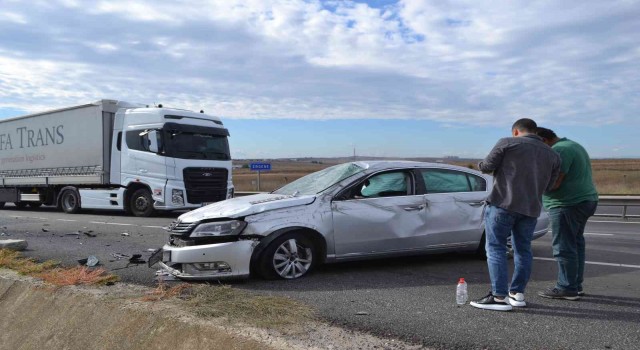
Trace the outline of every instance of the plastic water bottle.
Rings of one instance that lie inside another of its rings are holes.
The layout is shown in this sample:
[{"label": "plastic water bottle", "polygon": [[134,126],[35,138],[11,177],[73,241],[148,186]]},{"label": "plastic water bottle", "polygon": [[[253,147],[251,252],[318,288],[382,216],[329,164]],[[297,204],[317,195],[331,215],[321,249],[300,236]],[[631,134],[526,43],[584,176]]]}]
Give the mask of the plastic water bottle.
[{"label": "plastic water bottle", "polygon": [[456,296],[456,301],[459,306],[464,305],[467,301],[468,299],[467,284],[464,279],[465,278],[460,278],[458,284],[457,283]]}]

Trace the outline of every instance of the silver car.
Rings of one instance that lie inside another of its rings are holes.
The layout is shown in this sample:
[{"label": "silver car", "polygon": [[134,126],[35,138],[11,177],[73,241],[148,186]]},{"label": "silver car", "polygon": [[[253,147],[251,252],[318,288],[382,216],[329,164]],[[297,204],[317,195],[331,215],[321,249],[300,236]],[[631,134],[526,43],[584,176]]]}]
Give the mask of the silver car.
[{"label": "silver car", "polygon": [[[351,260],[458,251],[469,251],[484,255],[484,237],[483,216],[485,200],[492,185],[492,177],[467,168],[444,164],[402,161],[371,161],[340,164],[305,176],[271,193],[235,198],[209,205],[181,215],[170,227],[169,243],[155,253],[149,261],[150,266],[158,262],[164,270],[181,279],[197,280],[247,277],[253,273],[269,278],[295,279],[307,275],[317,264]],[[538,220],[534,240],[548,232],[549,220],[544,212]]]}]

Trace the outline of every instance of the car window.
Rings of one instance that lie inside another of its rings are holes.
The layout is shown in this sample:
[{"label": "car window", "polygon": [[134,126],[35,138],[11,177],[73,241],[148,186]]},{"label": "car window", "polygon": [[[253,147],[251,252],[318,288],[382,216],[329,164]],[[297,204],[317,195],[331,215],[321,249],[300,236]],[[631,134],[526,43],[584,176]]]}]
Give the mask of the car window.
[{"label": "car window", "polygon": [[444,193],[461,192],[482,191],[486,191],[486,182],[483,178],[463,172],[453,170],[439,169],[423,169],[421,171],[427,193]]},{"label": "car window", "polygon": [[381,197],[404,196],[409,195],[410,183],[410,178],[407,173],[400,171],[390,172],[375,175],[369,178],[363,183],[360,186],[359,193],[356,193],[356,198],[360,197],[369,198]]}]

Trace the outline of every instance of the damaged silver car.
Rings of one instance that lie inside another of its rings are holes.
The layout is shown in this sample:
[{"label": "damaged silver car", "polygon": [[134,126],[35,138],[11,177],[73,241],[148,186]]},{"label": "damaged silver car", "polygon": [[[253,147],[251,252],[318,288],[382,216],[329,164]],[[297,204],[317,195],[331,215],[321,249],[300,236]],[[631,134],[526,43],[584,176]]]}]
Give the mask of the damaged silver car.
[{"label": "damaged silver car", "polygon": [[[170,274],[184,280],[200,280],[248,277],[252,273],[268,278],[294,279],[307,275],[317,264],[343,261],[453,251],[470,251],[484,254],[484,234],[483,221],[484,201],[492,185],[492,177],[467,168],[444,164],[402,161],[373,161],[340,164],[303,177],[271,193],[235,198],[209,205],[181,215],[170,227],[169,243],[155,253],[149,261],[150,266],[157,263]],[[548,232],[549,220],[544,212],[539,219],[533,239],[538,238]]]}]

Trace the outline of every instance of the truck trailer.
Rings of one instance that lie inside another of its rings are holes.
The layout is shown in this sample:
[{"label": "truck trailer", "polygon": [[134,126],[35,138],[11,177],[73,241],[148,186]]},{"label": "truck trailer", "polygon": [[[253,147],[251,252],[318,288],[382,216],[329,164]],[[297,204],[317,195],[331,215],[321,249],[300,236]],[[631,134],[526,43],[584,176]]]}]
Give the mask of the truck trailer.
[{"label": "truck trailer", "polygon": [[232,197],[234,189],[231,177],[232,166],[228,142],[229,132],[218,117],[181,109],[154,107],[120,101],[103,99],[94,103],[53,110],[9,119],[0,120],[0,209],[8,202],[13,202],[17,208],[36,207],[43,205],[55,205],[67,213],[76,213],[82,209],[104,209],[123,210],[136,216],[151,216],[157,211],[168,211],[195,208]]}]

